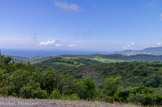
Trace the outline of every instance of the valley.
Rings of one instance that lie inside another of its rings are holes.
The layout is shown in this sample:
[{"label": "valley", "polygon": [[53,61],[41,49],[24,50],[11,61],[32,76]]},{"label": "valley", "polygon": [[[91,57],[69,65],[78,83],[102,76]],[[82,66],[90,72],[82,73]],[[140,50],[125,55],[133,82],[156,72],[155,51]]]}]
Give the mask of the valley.
[{"label": "valley", "polygon": [[[86,100],[103,102],[112,103],[116,102],[127,103],[125,104],[131,103],[139,105],[151,105],[155,104],[157,105],[161,105],[162,97],[162,63],[154,60],[158,57],[162,56],[157,56],[143,55],[129,56],[117,54],[113,55],[101,55],[97,54],[95,55],[66,55],[43,57],[37,57],[32,59],[18,57],[6,57],[3,55],[0,56],[0,82],[1,80],[0,89],[0,95],[4,97],[9,97],[9,96],[27,99],[42,99],[69,100]],[[150,62],[146,62],[144,58],[150,57]],[[131,59],[131,58],[137,59],[135,61]],[[13,59],[17,58],[17,60]],[[140,61],[137,60],[140,59]]]}]

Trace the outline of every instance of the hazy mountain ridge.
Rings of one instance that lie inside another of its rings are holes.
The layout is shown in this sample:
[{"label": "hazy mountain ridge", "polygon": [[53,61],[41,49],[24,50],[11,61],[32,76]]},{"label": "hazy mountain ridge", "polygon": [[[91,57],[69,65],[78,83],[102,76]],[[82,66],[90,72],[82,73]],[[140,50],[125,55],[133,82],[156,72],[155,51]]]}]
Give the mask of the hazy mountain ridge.
[{"label": "hazy mountain ridge", "polygon": [[132,55],[143,54],[156,55],[162,55],[162,47],[148,47],[150,48],[146,48],[141,50],[126,50],[119,52],[115,52],[118,54],[123,54]]}]

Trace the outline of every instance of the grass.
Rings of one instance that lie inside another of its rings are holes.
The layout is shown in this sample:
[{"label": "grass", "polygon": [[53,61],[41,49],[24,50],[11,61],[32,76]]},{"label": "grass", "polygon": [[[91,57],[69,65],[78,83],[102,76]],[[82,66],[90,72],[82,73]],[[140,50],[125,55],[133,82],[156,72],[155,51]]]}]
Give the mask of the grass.
[{"label": "grass", "polygon": [[[104,63],[118,62],[124,62],[124,60],[112,59],[104,58],[96,56],[97,57],[89,58],[84,58],[87,59],[98,61]],[[69,59],[74,60],[72,59],[77,59],[77,57],[64,57],[65,59]]]},{"label": "grass", "polygon": [[110,59],[98,57],[93,57],[95,58],[90,58],[88,59],[94,60],[105,63],[118,62],[125,62],[122,60]]},{"label": "grass", "polygon": [[52,64],[56,64],[61,65],[62,64],[63,65],[76,67],[76,65],[63,62],[55,62]]}]

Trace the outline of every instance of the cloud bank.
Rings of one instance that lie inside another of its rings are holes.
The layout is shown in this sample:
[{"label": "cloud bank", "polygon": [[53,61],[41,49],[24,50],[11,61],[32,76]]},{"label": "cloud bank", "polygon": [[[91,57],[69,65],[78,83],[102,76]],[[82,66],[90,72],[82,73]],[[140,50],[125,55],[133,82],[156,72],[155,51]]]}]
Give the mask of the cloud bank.
[{"label": "cloud bank", "polygon": [[155,44],[158,46],[162,46],[162,42],[159,42]]},{"label": "cloud bank", "polygon": [[69,47],[76,47],[76,44],[69,44]]},{"label": "cloud bank", "polygon": [[50,40],[46,41],[41,41],[39,44],[39,45],[44,46],[52,45],[56,42],[53,40]]},{"label": "cloud bank", "polygon": [[55,44],[56,47],[60,47],[62,45],[60,44]]}]

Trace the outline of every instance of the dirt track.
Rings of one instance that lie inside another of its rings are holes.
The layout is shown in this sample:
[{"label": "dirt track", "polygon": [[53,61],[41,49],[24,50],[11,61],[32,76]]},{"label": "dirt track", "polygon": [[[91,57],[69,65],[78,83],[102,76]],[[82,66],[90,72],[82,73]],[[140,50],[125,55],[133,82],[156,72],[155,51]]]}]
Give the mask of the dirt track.
[{"label": "dirt track", "polygon": [[93,102],[79,101],[69,101],[53,100],[45,100],[33,99],[35,100],[31,99],[26,99],[10,98],[6,98],[0,97],[0,107],[133,107],[132,105],[128,105],[114,104],[101,103],[97,102]]}]

